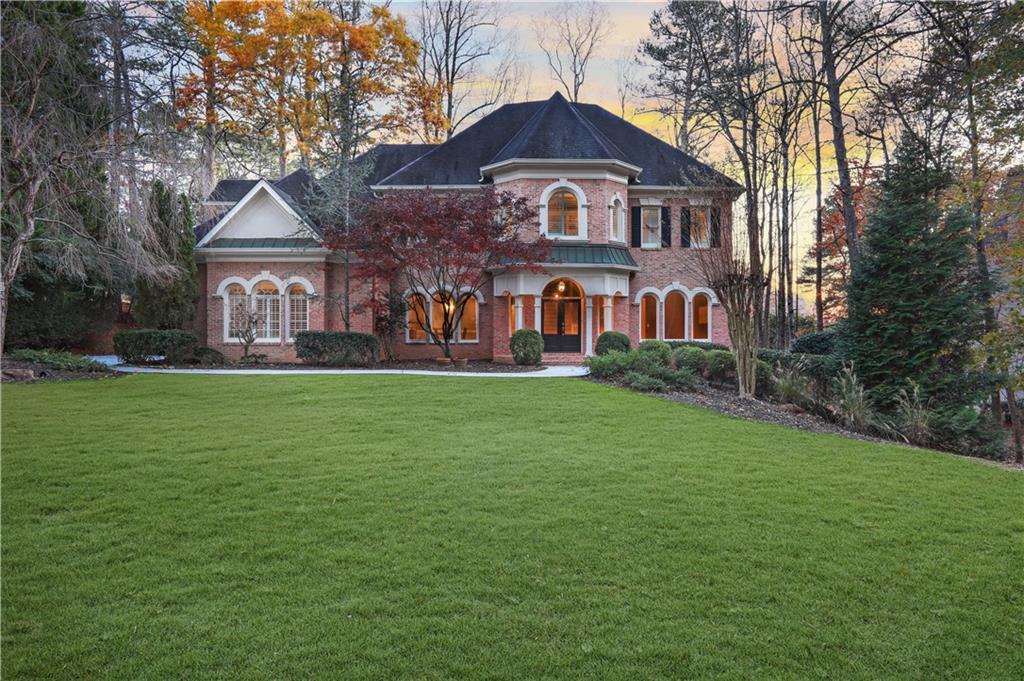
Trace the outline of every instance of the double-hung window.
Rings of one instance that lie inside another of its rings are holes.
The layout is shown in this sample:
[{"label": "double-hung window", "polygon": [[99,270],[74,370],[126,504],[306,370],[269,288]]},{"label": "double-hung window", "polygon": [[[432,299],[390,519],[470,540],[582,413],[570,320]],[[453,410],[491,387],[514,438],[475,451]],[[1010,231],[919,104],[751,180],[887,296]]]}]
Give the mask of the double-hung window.
[{"label": "double-hung window", "polygon": [[662,243],[661,228],[661,206],[644,206],[642,210],[641,244],[643,248],[660,248]]}]

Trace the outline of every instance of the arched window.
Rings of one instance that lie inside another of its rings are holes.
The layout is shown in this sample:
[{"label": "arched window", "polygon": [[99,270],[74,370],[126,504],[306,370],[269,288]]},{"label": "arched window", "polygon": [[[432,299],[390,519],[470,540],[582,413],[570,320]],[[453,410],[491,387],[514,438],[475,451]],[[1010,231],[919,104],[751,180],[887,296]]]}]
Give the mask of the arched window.
[{"label": "arched window", "polygon": [[253,310],[256,315],[256,340],[268,341],[281,340],[281,296],[276,286],[269,282],[261,282],[254,287]]},{"label": "arched window", "polygon": [[641,340],[657,339],[657,334],[658,298],[654,295],[649,293],[644,295],[641,301]]},{"label": "arched window", "polygon": [[616,198],[609,207],[609,240],[625,242],[625,210],[620,200]]},{"label": "arched window", "polygon": [[474,296],[467,294],[463,298],[464,303],[462,307],[462,312],[459,320],[458,339],[461,342],[473,342],[478,341],[478,301]]},{"label": "arched window", "polygon": [[666,340],[681,340],[685,339],[685,299],[680,291],[673,290],[668,293],[665,300],[665,329],[664,334]]},{"label": "arched window", "polygon": [[423,296],[419,294],[412,294],[407,300],[407,342],[425,342],[427,339],[427,329],[428,320]]},{"label": "arched window", "polygon": [[435,293],[432,299],[431,312],[431,326],[435,337],[440,338],[444,338],[444,326],[446,317],[450,328],[454,321],[455,305],[448,296],[440,293]]},{"label": "arched window", "polygon": [[705,341],[710,340],[710,300],[706,294],[701,293],[695,296],[692,303],[692,339]]},{"label": "arched window", "polygon": [[294,284],[288,288],[287,305],[288,339],[293,340],[298,332],[309,330],[309,305],[307,292],[304,286],[300,284]]},{"label": "arched window", "polygon": [[225,317],[227,321],[227,339],[239,339],[245,328],[247,321],[246,317],[250,307],[249,298],[246,294],[243,286],[239,284],[230,284],[225,291]]},{"label": "arched window", "polygon": [[554,192],[549,198],[547,208],[547,231],[549,235],[562,236],[578,236],[579,230],[579,209],[577,197],[573,192],[567,189],[561,189]]}]

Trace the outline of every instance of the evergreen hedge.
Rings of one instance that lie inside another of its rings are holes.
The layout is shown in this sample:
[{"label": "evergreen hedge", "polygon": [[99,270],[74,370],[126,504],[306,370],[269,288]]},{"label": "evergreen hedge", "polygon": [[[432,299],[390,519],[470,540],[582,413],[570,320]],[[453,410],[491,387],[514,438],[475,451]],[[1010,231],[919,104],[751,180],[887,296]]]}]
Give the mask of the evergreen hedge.
[{"label": "evergreen hedge", "polygon": [[379,340],[373,335],[363,333],[331,331],[302,331],[296,334],[295,341],[296,354],[304,363],[334,366],[345,366],[368,367],[376,365],[378,361],[380,348]]},{"label": "evergreen hedge", "polygon": [[163,356],[165,363],[175,364],[184,362],[194,351],[198,342],[197,337],[189,331],[177,330],[135,329],[116,332],[113,336],[114,350],[123,363],[132,364],[146,362],[152,357]]},{"label": "evergreen hedge", "polygon": [[627,352],[631,349],[630,341],[628,336],[620,332],[612,331],[605,331],[598,336],[595,351],[596,355],[604,355],[612,351]]},{"label": "evergreen hedge", "polygon": [[510,340],[510,350],[517,365],[540,365],[544,348],[542,335],[533,329],[520,329],[513,334]]}]

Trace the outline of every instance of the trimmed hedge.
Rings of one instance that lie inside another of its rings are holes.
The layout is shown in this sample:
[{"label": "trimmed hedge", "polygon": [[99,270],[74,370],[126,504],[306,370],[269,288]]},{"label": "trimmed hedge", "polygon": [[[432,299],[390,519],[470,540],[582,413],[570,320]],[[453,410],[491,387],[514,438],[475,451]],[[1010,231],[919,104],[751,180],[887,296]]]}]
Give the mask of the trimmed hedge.
[{"label": "trimmed hedge", "polygon": [[88,357],[67,352],[59,351],[24,349],[12,351],[9,356],[13,359],[38,364],[49,369],[67,371],[94,372],[104,372],[109,370],[107,366]]},{"label": "trimmed hedge", "polygon": [[659,340],[644,340],[638,346],[638,351],[651,354],[657,358],[662,365],[669,366],[672,360],[672,348],[666,342]]},{"label": "trimmed hedge", "polygon": [[675,349],[673,353],[673,359],[674,363],[677,368],[685,368],[698,375],[702,375],[706,369],[708,358],[708,353],[701,348],[689,346],[683,346]]},{"label": "trimmed hedge", "polygon": [[604,355],[612,351],[627,352],[631,349],[630,341],[628,336],[620,332],[612,331],[605,331],[598,336],[595,351],[596,355]]},{"label": "trimmed hedge", "polygon": [[542,335],[533,329],[520,329],[513,334],[510,340],[510,350],[516,365],[539,365],[542,359],[544,345]]},{"label": "trimmed hedge", "polygon": [[354,332],[322,331],[302,331],[296,334],[295,341],[296,355],[305,363],[335,366],[346,366],[367,367],[376,365],[379,357],[379,340],[373,335]]},{"label": "trimmed hedge", "polygon": [[791,353],[820,355],[828,355],[833,353],[835,348],[836,332],[830,328],[822,331],[805,334],[796,338],[790,348]]},{"label": "trimmed hedge", "polygon": [[707,376],[710,380],[722,382],[732,382],[736,380],[736,362],[735,355],[731,352],[727,350],[713,350],[708,353],[707,371]]},{"label": "trimmed hedge", "polygon": [[717,350],[730,351],[730,348],[724,345],[710,342],[690,341],[665,341],[674,349],[684,347],[696,347],[708,351]]},{"label": "trimmed hedge", "polygon": [[114,350],[123,363],[134,364],[148,361],[150,357],[163,356],[165,363],[175,364],[184,362],[191,356],[199,341],[193,333],[181,330],[134,329],[116,332],[113,336]]}]

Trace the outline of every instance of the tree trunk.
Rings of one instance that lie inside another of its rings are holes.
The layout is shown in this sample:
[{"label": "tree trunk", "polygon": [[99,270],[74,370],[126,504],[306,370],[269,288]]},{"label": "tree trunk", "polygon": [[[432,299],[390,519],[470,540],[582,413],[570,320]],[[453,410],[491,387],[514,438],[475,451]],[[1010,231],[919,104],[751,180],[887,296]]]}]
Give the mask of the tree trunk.
[{"label": "tree trunk", "polygon": [[822,66],[826,76],[831,125],[833,132],[833,145],[842,202],[842,208],[851,272],[857,265],[857,223],[845,136],[840,87],[833,49],[833,38],[829,2],[818,0],[818,12],[822,36]]},{"label": "tree trunk", "polygon": [[[1024,424],[1021,423],[1021,415],[1017,405],[1015,392],[1012,386],[1007,389],[1007,405],[1011,422],[1011,428],[1015,457],[1016,464],[1024,464]],[[997,413],[997,418],[1001,425],[1002,417],[1001,413]]]},{"label": "tree trunk", "polygon": [[822,251],[823,243],[822,208],[822,179],[820,129],[820,105],[817,95],[817,88],[816,86],[812,113],[815,156],[816,205],[815,216],[815,302],[816,330],[820,332],[824,327],[824,309],[822,288],[823,284],[823,256]]}]

